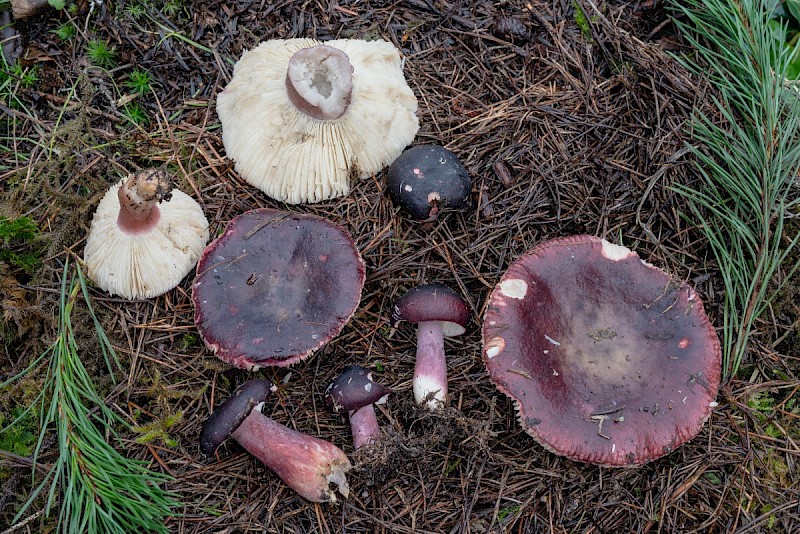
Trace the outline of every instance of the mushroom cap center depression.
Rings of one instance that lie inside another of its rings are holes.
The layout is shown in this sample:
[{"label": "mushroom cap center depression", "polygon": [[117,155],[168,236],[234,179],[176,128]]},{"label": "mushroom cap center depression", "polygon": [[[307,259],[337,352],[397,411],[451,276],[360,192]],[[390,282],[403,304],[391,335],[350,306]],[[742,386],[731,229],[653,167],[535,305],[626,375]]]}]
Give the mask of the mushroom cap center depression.
[{"label": "mushroom cap center depression", "polygon": [[364,277],[363,263],[352,241],[343,229],[318,217],[283,213],[276,210],[262,209],[240,215],[232,222],[225,234],[209,247],[200,262],[193,295],[197,311],[196,323],[207,344],[220,358],[240,367],[259,365],[287,365],[305,357],[338,334],[358,304]]}]

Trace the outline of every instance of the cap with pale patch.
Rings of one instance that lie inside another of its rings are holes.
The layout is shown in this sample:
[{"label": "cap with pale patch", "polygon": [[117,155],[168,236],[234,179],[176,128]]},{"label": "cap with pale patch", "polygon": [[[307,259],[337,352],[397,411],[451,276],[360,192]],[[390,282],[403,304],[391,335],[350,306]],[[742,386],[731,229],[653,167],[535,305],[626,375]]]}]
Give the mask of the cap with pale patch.
[{"label": "cap with pale patch", "polygon": [[221,122],[226,153],[235,163],[235,168],[246,181],[271,197],[291,204],[321,201],[349,193],[351,179],[370,176],[392,162],[414,138],[419,127],[416,98],[405,80],[398,50],[390,42],[343,39],[322,42],[311,39],[268,40],[244,54],[235,66],[233,79],[217,97],[217,111]]},{"label": "cap with pale patch", "polygon": [[391,390],[374,381],[372,374],[369,370],[361,366],[353,365],[345,369],[326,389],[324,395],[326,406],[332,413],[342,413],[348,411],[354,411],[370,404],[381,404],[385,401]]},{"label": "cap with pale patch", "polygon": [[101,200],[94,215],[84,251],[84,258],[90,279],[104,291],[129,299],[151,298],[162,294],[177,286],[196,264],[209,238],[208,223],[199,204],[193,198],[174,188],[158,204],[145,209],[151,215],[143,220],[141,213],[129,214],[158,199],[139,195],[134,187],[126,197],[123,192],[124,184],[134,182],[136,178],[161,172],[152,169],[131,175],[110,188]]},{"label": "cap with pale patch", "polygon": [[694,289],[641,259],[631,250],[592,236],[573,236],[541,243],[513,262],[494,290],[486,310],[483,327],[483,360],[496,387],[515,401],[522,427],[547,449],[575,460],[607,466],[636,466],[668,453],[697,434],[712,410],[719,385],[721,366],[720,342]]}]

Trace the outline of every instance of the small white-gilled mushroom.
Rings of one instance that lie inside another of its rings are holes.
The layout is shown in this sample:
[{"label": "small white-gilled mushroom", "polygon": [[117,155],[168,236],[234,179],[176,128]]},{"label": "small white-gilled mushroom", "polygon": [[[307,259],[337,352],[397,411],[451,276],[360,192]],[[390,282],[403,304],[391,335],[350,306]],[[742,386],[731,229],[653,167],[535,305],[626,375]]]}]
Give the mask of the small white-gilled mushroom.
[{"label": "small white-gilled mushroom", "polygon": [[162,294],[177,286],[197,262],[209,238],[208,223],[198,203],[188,195],[172,187],[168,174],[164,170],[148,169],[129,176],[110,188],[101,200],[94,215],[84,251],[84,258],[89,276],[101,289],[128,299],[151,298]]},{"label": "small white-gilled mushroom", "polygon": [[426,406],[432,411],[445,406],[448,388],[447,367],[444,349],[444,337],[451,337],[463,334],[469,319],[469,308],[461,296],[449,287],[438,284],[426,284],[411,289],[396,301],[393,308],[392,317],[395,327],[401,320],[417,324],[417,347],[415,369],[412,383],[412,387],[417,404]]},{"label": "small white-gilled mushroom", "polygon": [[226,153],[235,163],[235,168],[245,180],[271,197],[292,204],[321,201],[345,195],[349,192],[351,178],[369,176],[391,163],[414,138],[419,127],[416,98],[405,80],[398,50],[390,42],[343,39],[323,43],[312,39],[268,40],[244,54],[235,66],[232,80],[217,98],[217,111],[221,122]]}]

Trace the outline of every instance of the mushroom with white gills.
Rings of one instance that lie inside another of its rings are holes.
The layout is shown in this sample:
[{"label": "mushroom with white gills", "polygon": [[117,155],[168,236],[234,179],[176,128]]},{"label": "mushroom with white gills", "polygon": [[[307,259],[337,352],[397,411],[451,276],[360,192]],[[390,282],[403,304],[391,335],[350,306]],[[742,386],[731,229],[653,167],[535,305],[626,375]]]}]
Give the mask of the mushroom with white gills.
[{"label": "mushroom with white gills", "polygon": [[356,450],[377,440],[380,436],[380,430],[373,405],[385,403],[391,390],[374,381],[371,372],[362,366],[354,365],[346,368],[326,389],[325,394],[326,407],[333,413],[340,414],[347,411]]},{"label": "mushroom with white gills", "polygon": [[444,406],[448,390],[447,377],[447,366],[444,349],[444,337],[451,337],[463,334],[469,318],[469,309],[462,297],[449,287],[439,284],[426,284],[411,289],[395,302],[392,313],[393,322],[395,327],[401,320],[417,324],[417,344],[415,368],[412,387],[417,404],[426,405],[431,411]]},{"label": "mushroom with white gills", "polygon": [[468,209],[471,205],[471,181],[469,173],[454,153],[439,145],[418,145],[405,151],[390,165],[387,175],[387,190],[392,201],[417,221],[432,222],[436,220],[441,209],[446,208],[456,210]]},{"label": "mushroom with white gills", "polygon": [[337,39],[323,43],[313,39],[271,39],[244,53],[234,67],[234,77],[217,98],[217,110],[222,126],[222,137],[227,156],[234,161],[236,170],[246,181],[276,200],[292,204],[317,202],[345,195],[349,192],[351,178],[366,178],[390,164],[414,138],[419,128],[416,97],[404,77],[399,51],[393,44],[380,40]]},{"label": "mushroom with white gills", "polygon": [[90,279],[103,290],[127,299],[152,298],[173,289],[195,266],[209,238],[209,225],[200,206],[192,197],[173,187],[169,175],[163,169],[147,169],[130,175],[109,189],[101,200],[93,217],[84,252],[84,259]]},{"label": "mushroom with white gills", "polygon": [[335,491],[329,486],[334,483],[339,493],[346,498],[350,494],[346,474],[352,466],[343,451],[328,441],[291,429],[262,414],[261,407],[273,388],[268,380],[253,379],[238,387],[228,400],[219,406],[205,422],[200,435],[200,448],[205,455],[212,455],[221,444],[230,437],[239,443],[242,447],[272,470],[291,488],[309,501],[335,503],[337,499]]}]

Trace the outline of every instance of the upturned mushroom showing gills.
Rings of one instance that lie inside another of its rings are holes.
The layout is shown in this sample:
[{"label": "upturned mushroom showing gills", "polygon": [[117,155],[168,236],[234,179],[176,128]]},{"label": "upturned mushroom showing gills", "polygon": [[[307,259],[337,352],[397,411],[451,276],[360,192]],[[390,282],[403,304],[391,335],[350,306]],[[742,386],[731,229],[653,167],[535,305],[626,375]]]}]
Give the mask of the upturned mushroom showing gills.
[{"label": "upturned mushroom showing gills", "polygon": [[365,266],[354,243],[345,229],[321,217],[263,208],[245,212],[230,221],[223,235],[208,245],[198,264],[192,295],[195,311],[195,323],[207,347],[225,362],[247,370],[263,366],[287,366],[306,358],[339,334],[356,310],[365,278]]},{"label": "upturned mushroom showing gills", "polygon": [[418,221],[435,221],[442,209],[464,210],[471,206],[471,181],[468,171],[452,152],[438,145],[418,145],[404,152],[390,166],[387,179],[387,189],[391,200]]},{"label": "upturned mushroom showing gills", "polygon": [[169,175],[164,170],[148,169],[129,176],[110,188],[101,200],[94,215],[84,251],[84,258],[89,276],[97,286],[113,295],[118,295],[127,299],[151,298],[162,294],[177,286],[195,265],[209,238],[208,223],[198,203],[185,193],[173,188]]},{"label": "upturned mushroom showing gills", "polygon": [[272,385],[269,381],[256,379],[247,382],[235,390],[231,397],[216,409],[203,426],[200,437],[200,448],[205,455],[212,455],[221,444],[230,437],[279,476],[289,487],[310,501],[335,503],[337,499],[335,490],[331,489],[331,484],[336,485],[336,489],[345,498],[350,494],[346,474],[351,469],[351,464],[343,451],[329,442],[289,428],[262,414],[261,409],[265,400],[271,392]]},{"label": "upturned mushroom showing gills", "polygon": [[372,373],[366,368],[359,366],[350,366],[341,373],[328,387],[325,392],[325,403],[329,411],[337,414],[348,413],[354,444],[356,450],[379,439],[381,433],[373,405],[385,403],[387,398],[391,391],[373,380]]},{"label": "upturned mushroom showing gills", "polygon": [[465,301],[453,290],[446,286],[438,284],[426,284],[411,289],[396,301],[393,308],[392,317],[395,327],[401,320],[417,324],[417,339],[416,360],[412,386],[416,402],[434,411],[444,405],[448,391],[447,372],[447,365],[444,348],[444,337],[451,337],[463,334],[469,318],[469,309]]},{"label": "upturned mushroom showing gills", "polygon": [[634,251],[592,236],[572,236],[541,243],[513,262],[490,296],[483,323],[483,359],[494,384],[515,402],[522,427],[546,449],[578,461],[607,466],[637,466],[668,453],[697,434],[715,406],[721,372],[721,344],[697,294],[691,287],[638,257]]},{"label": "upturned mushroom showing gills", "polygon": [[275,199],[292,204],[316,202],[345,195],[350,191],[351,179],[367,177],[391,163],[414,138],[419,127],[416,98],[404,78],[399,52],[390,42],[340,39],[323,43],[312,39],[299,38],[284,40],[270,40],[243,54],[235,66],[232,80],[217,98],[217,110],[222,126],[222,137],[227,155],[234,161],[237,172],[249,183]]}]

